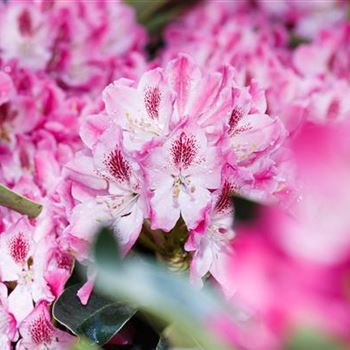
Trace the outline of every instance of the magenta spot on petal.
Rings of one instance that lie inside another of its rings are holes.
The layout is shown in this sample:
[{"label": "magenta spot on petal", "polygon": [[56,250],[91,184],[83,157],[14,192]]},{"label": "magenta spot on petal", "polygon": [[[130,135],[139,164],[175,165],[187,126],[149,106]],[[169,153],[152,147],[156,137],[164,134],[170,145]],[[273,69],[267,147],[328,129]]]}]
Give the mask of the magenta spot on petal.
[{"label": "magenta spot on petal", "polygon": [[25,10],[21,11],[23,12],[19,15],[18,20],[18,25],[20,32],[23,36],[28,36],[32,35],[33,31],[32,19],[31,18],[29,11],[25,9]]},{"label": "magenta spot on petal", "polygon": [[52,339],[53,333],[53,328],[52,326],[46,318],[44,314],[41,314],[39,317],[32,321],[29,327],[29,330],[32,340],[33,343],[38,345],[43,344],[50,344]]},{"label": "magenta spot on petal", "polygon": [[227,229],[223,227],[221,227],[218,229],[219,233],[223,234],[227,233]]},{"label": "magenta spot on petal", "polygon": [[329,106],[327,116],[328,114],[328,119],[332,120],[336,119],[340,111],[340,104],[338,100],[333,100]]},{"label": "magenta spot on petal", "polygon": [[161,95],[158,87],[154,88],[148,88],[145,92],[144,101],[147,112],[151,119],[157,119],[159,116],[159,108],[161,99]]},{"label": "magenta spot on petal", "polygon": [[242,118],[243,115],[241,109],[236,107],[237,108],[234,108],[231,114],[229,122],[229,134],[232,134],[235,129],[236,129],[237,125]]},{"label": "magenta spot on petal", "polygon": [[47,116],[54,111],[56,102],[55,96],[52,90],[48,89],[44,92],[43,96],[42,114],[45,116]]},{"label": "magenta spot on petal", "polygon": [[184,169],[188,168],[194,161],[198,151],[198,147],[196,141],[194,137],[188,137],[183,131],[172,145],[170,150],[172,157],[173,162],[175,166],[179,168]]},{"label": "magenta spot on petal", "polygon": [[220,213],[224,212],[232,207],[231,199],[230,198],[234,190],[234,188],[232,184],[227,181],[226,180],[215,204],[215,211],[219,213]]},{"label": "magenta spot on petal", "polygon": [[16,263],[23,263],[26,261],[29,250],[29,243],[27,239],[25,239],[24,234],[21,232],[14,237],[9,241],[9,244],[10,254],[13,259]]},{"label": "magenta spot on petal", "polygon": [[122,182],[127,181],[129,181],[131,174],[131,169],[129,163],[125,158],[122,153],[119,149],[117,149],[113,151],[106,157],[105,162],[104,162],[110,173],[115,179]]},{"label": "magenta spot on petal", "polygon": [[69,270],[72,268],[73,264],[74,261],[72,256],[68,254],[61,252],[57,252],[56,254],[57,264],[58,268]]}]

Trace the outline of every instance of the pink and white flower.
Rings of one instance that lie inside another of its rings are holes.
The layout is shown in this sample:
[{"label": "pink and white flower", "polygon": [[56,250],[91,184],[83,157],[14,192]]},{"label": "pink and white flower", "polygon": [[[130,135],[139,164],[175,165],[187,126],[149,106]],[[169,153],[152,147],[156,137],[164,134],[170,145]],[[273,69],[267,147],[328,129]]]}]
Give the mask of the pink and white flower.
[{"label": "pink and white flower", "polygon": [[[225,287],[227,282],[226,266],[232,257],[233,251],[230,241],[235,237],[233,229],[234,213],[232,198],[231,197],[235,191],[235,187],[234,183],[230,182],[234,176],[234,171],[228,164],[224,168],[220,188],[212,193],[212,201],[205,209],[205,213],[202,221],[194,229],[190,231],[189,238],[185,245],[185,249],[189,251],[195,251],[191,261],[190,271],[193,280],[197,282],[209,272],[215,279]],[[226,289],[226,293],[230,294],[234,291]]]},{"label": "pink and white flower", "polygon": [[0,237],[0,262],[1,280],[4,282],[15,282],[16,286],[10,294],[8,298],[8,309],[14,316],[17,322],[21,322],[32,310],[35,302],[42,299],[53,301],[53,296],[45,279],[45,273],[47,266],[47,250],[50,246],[50,239],[45,239],[37,243],[34,241],[34,228],[26,218],[21,218],[7,229]]},{"label": "pink and white flower", "polygon": [[76,94],[87,93],[91,94],[100,93],[104,86],[117,77],[125,76],[136,77],[145,69],[146,63],[142,52],[146,39],[145,32],[136,22],[132,9],[118,0],[108,1],[79,1],[69,2],[51,1],[30,1],[10,1],[1,12],[0,21],[0,51],[5,60],[18,60],[21,65],[36,71],[44,71],[52,76],[61,87]]},{"label": "pink and white flower", "polygon": [[220,182],[220,173],[221,165],[219,149],[208,145],[208,140],[204,133],[198,126],[194,124],[184,125],[174,132],[164,144],[153,149],[152,152],[145,162],[145,169],[148,182],[153,195],[150,201],[151,207],[151,221],[153,229],[161,229],[167,232],[173,228],[181,215],[188,227],[193,227],[201,217],[201,211],[206,207],[210,200],[211,196],[210,190],[218,189]]},{"label": "pink and white flower", "polygon": [[71,224],[67,231],[71,243],[79,242],[79,247],[86,246],[83,251],[79,248],[79,254],[88,253],[88,247],[96,232],[102,224],[111,226],[118,237],[123,251],[127,252],[135,242],[141,230],[144,218],[147,214],[147,205],[145,201],[144,175],[137,161],[123,149],[121,132],[115,125],[111,125],[101,136],[93,147],[91,156],[82,155],[66,165],[67,176],[73,183],[72,195],[78,204],[73,208],[70,219]]},{"label": "pink and white flower", "polygon": [[76,338],[67,333],[55,328],[52,323],[48,307],[48,303],[44,301],[40,301],[33,311],[22,321],[19,327],[19,331],[22,337],[15,348],[18,350],[41,350],[46,349],[67,350],[71,349],[76,340]]}]

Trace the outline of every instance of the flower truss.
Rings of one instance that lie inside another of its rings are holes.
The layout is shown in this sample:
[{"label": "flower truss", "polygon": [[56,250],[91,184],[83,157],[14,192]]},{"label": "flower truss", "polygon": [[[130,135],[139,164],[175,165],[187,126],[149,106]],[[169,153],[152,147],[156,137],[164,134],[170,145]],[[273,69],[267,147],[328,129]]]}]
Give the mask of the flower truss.
[{"label": "flower truss", "polygon": [[125,254],[132,247],[140,234],[144,221],[149,222],[150,230],[172,231],[181,216],[190,234],[185,249],[193,252],[191,267],[193,278],[197,280],[210,271],[220,280],[220,265],[227,254],[227,244],[234,236],[232,229],[232,206],[230,197],[234,192],[271,200],[278,191],[283,180],[277,176],[274,153],[287,135],[281,121],[266,114],[266,104],[263,91],[254,83],[248,87],[241,86],[235,81],[234,72],[229,66],[218,72],[206,74],[187,56],[183,55],[169,62],[166,68],[156,68],[145,73],[138,82],[122,79],[108,86],[103,93],[105,108],[102,112],[84,119],[80,133],[86,147],[65,167],[65,178],[62,188],[64,200],[69,203],[67,216],[70,223],[65,231],[66,241],[79,260],[87,259],[88,248],[99,225],[104,224],[112,227]]}]

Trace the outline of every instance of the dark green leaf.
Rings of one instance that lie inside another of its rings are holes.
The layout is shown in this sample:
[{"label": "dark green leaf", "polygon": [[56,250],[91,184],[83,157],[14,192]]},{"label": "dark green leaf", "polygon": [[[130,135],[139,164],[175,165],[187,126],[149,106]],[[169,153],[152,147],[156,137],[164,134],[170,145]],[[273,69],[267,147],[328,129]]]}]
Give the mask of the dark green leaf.
[{"label": "dark green leaf", "polygon": [[295,34],[291,34],[289,41],[289,47],[293,49],[297,48],[300,45],[304,44],[309,43],[309,40],[306,38],[299,36]]},{"label": "dark green leaf", "polygon": [[126,0],[126,2],[134,8],[136,12],[137,17],[142,24],[145,24],[147,21],[149,19],[160,9],[167,3],[167,0],[156,0],[150,1],[130,0]]},{"label": "dark green leaf", "polygon": [[255,202],[246,198],[238,196],[233,196],[232,198],[234,205],[234,212],[235,220],[238,222],[245,222],[254,220],[257,217],[258,213],[259,205]]},{"label": "dark green leaf", "polygon": [[77,296],[77,292],[81,286],[81,284],[66,289],[55,303],[53,309],[53,314],[56,320],[65,326],[75,334],[85,336],[97,344],[104,344],[110,340],[130,319],[135,313],[137,309],[118,302],[111,302],[110,300],[93,293],[92,294],[87,305],[83,306]]},{"label": "dark green leaf", "polygon": [[121,266],[120,261],[121,259],[118,245],[111,230],[107,228],[102,228],[98,234],[96,240],[94,248],[94,254],[99,260],[103,264],[108,267],[113,269]]},{"label": "dark green leaf", "polygon": [[100,348],[95,344],[91,342],[91,341],[84,337],[80,337],[79,341],[76,342],[73,346],[71,350],[100,350]]},{"label": "dark green leaf", "polygon": [[159,340],[158,344],[156,348],[156,350],[167,350],[169,349],[169,345],[167,341],[164,337],[161,336]]}]

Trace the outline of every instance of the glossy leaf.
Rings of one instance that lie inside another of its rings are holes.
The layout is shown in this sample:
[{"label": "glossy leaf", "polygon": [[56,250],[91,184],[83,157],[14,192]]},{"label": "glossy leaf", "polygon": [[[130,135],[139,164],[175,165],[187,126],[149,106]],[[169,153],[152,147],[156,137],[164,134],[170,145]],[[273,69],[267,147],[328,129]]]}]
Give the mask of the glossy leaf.
[{"label": "glossy leaf", "polygon": [[65,326],[76,335],[83,335],[97,344],[103,345],[111,339],[130,319],[136,313],[136,309],[132,307],[119,302],[111,302],[110,300],[93,293],[90,298],[88,304],[85,306],[81,304],[77,296],[77,292],[82,285],[78,284],[66,289],[55,303],[53,309],[53,314],[56,320]]},{"label": "glossy leaf", "polygon": [[71,350],[100,350],[100,348],[95,344],[91,342],[92,341],[84,337],[83,338],[82,336],[76,344],[75,343]]},{"label": "glossy leaf", "polygon": [[164,337],[160,337],[158,344],[156,348],[156,350],[167,350],[169,349],[169,345],[167,341]]}]

